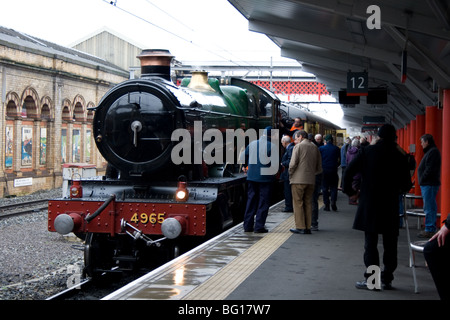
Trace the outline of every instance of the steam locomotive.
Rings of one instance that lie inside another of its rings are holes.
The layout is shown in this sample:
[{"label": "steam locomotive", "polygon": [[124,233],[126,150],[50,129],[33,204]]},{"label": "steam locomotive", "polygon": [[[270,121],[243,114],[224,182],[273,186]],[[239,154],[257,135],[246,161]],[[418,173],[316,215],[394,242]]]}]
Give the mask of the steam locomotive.
[{"label": "steam locomotive", "polygon": [[[191,78],[184,79],[179,87],[170,82],[170,67],[173,56],[166,50],[144,50],[138,57],[141,62],[141,78],[129,80],[117,85],[107,92],[95,109],[93,124],[93,133],[97,148],[109,164],[104,177],[79,180],[73,179],[67,195],[59,199],[50,199],[48,207],[48,229],[63,234],[72,232],[85,241],[85,274],[94,278],[105,272],[114,272],[159,264],[175,257],[195,244],[221,232],[232,225],[242,221],[246,203],[246,176],[237,160],[242,149],[228,139],[219,139],[230,129],[243,133],[250,128],[261,129],[270,126],[277,129],[281,119],[280,100],[269,91],[240,79],[230,79],[228,85],[221,85],[217,79],[208,79],[206,72],[194,72]],[[215,148],[209,150],[212,156],[231,154],[231,161],[207,162],[202,156],[214,141]],[[214,138],[204,138],[210,129],[214,129]]]}]

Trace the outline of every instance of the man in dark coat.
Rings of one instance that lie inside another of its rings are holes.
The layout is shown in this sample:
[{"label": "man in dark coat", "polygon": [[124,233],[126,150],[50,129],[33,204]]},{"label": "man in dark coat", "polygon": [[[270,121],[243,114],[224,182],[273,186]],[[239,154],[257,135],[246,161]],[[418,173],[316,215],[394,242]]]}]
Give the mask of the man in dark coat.
[{"label": "man in dark coat", "polygon": [[440,152],[435,143],[432,135],[428,134],[424,134],[420,139],[424,151],[424,155],[419,165],[417,173],[424,205],[423,206],[425,217],[425,230],[417,235],[421,238],[429,238],[433,236],[436,231],[437,207],[436,197],[438,193],[441,182],[440,180],[441,172],[441,157]]},{"label": "man in dark coat", "polygon": [[[271,142],[272,127],[265,127],[263,136],[258,140],[252,141],[247,147],[241,156],[245,157],[245,161],[248,165],[247,178],[248,196],[243,225],[245,232],[267,233],[268,229],[265,228],[265,224],[268,214],[270,204],[272,183],[275,179],[275,173],[271,174],[269,169],[273,166],[272,159],[276,152],[275,146]],[[263,156],[267,156],[270,161],[267,165],[263,163]],[[278,168],[278,161],[275,167]]]},{"label": "man in dark coat", "polygon": [[[383,235],[383,241],[384,253],[383,257],[384,269],[381,273],[381,281],[385,289],[390,289],[393,278],[393,273],[397,266],[397,243],[399,231],[399,195],[408,191],[412,185],[406,156],[400,150],[396,142],[396,131],[392,125],[386,124],[379,129],[378,135],[381,139],[374,145],[370,145],[362,149],[352,162],[347,167],[344,178],[344,192],[350,196],[355,192],[351,187],[352,177],[359,172],[362,177],[359,202],[354,222],[353,228],[365,232],[364,261],[366,268],[372,265],[380,266],[379,256],[377,246],[379,233]],[[366,280],[355,283],[357,288],[367,288],[367,278],[372,274],[364,273]]]},{"label": "man in dark coat", "polygon": [[450,278],[448,272],[450,268],[450,220],[448,217],[444,222],[445,223],[441,228],[426,244],[423,252],[436,287],[441,300],[450,301]]},{"label": "man in dark coat", "polygon": [[333,138],[331,134],[329,134],[324,137],[325,142],[324,146],[319,147],[322,159],[323,176],[322,185],[323,198],[324,206],[324,211],[330,211],[330,197],[331,199],[331,207],[333,211],[337,211],[336,203],[338,194],[338,181],[339,183],[338,169],[340,162],[340,149],[333,144]]},{"label": "man in dark coat", "polygon": [[283,212],[293,212],[292,195],[288,171],[293,149],[296,143],[291,141],[291,137],[287,135],[282,137],[281,144],[285,147],[285,151],[281,159],[281,166],[283,167],[283,171],[280,175],[280,180],[282,180],[284,184],[285,206]]}]

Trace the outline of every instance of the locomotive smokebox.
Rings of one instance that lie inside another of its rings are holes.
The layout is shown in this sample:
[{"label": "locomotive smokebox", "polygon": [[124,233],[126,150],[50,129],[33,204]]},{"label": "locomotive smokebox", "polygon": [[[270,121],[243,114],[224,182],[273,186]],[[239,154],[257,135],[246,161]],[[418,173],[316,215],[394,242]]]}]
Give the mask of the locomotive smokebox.
[{"label": "locomotive smokebox", "polygon": [[161,49],[145,49],[137,57],[141,63],[141,78],[150,77],[154,76],[163,78],[170,81],[170,73],[171,63],[173,56],[169,50]]},{"label": "locomotive smokebox", "polygon": [[117,85],[105,94],[95,111],[93,126],[96,145],[103,157],[120,173],[120,177],[124,179],[133,179],[160,172],[161,168],[172,162],[170,158],[172,147],[171,134],[177,128],[177,124],[182,122],[182,113],[177,109],[179,102],[174,96],[172,90],[177,89],[170,80],[171,61],[173,57],[168,50],[156,49],[143,50],[138,57],[141,61],[141,68],[142,74],[140,79],[131,79]]}]

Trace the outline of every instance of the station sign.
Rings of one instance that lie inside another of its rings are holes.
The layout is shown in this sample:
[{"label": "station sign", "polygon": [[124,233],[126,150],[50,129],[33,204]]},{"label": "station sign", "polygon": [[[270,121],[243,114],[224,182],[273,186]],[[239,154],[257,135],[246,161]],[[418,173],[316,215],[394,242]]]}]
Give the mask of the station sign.
[{"label": "station sign", "polygon": [[346,90],[341,90],[340,89],[338,99],[339,97],[339,103],[348,106],[353,106],[353,108],[355,104],[359,104],[360,102],[360,96],[356,96],[348,95]]},{"label": "station sign", "polygon": [[15,188],[18,187],[31,186],[33,183],[33,178],[31,177],[27,178],[24,178],[14,179],[14,183],[13,184]]},{"label": "station sign", "polygon": [[368,94],[368,73],[366,72],[348,72],[347,75],[347,95],[350,96],[367,96]]},{"label": "station sign", "polygon": [[386,123],[385,118],[384,116],[363,116],[363,124],[374,125],[382,125]]}]

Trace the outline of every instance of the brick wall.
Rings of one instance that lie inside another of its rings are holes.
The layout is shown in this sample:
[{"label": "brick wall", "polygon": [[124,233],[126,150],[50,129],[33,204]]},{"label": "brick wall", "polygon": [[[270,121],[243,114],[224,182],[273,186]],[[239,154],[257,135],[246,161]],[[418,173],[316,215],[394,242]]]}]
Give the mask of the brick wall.
[{"label": "brick wall", "polygon": [[95,164],[100,174],[104,170],[105,161],[96,149],[92,134],[92,111],[88,112],[87,108],[96,106],[107,90],[115,84],[126,80],[126,73],[121,73],[107,66],[99,66],[82,60],[74,61],[64,55],[52,55],[28,48],[13,46],[0,42],[0,90],[1,94],[0,107],[0,196],[26,194],[40,190],[62,187],[62,162],[79,162]]}]

